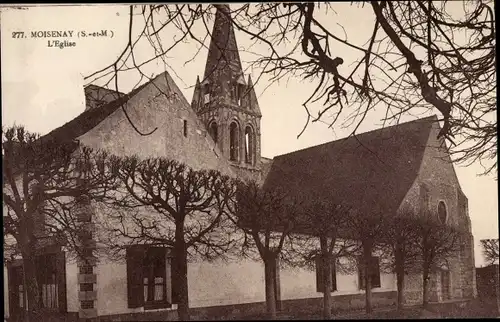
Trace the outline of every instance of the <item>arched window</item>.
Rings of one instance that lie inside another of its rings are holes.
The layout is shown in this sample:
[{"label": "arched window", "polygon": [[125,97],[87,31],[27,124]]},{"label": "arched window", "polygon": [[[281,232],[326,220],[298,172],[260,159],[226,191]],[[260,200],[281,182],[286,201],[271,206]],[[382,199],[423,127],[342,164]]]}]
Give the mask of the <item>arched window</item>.
[{"label": "arched window", "polygon": [[444,224],[446,222],[447,216],[447,211],[445,203],[442,201],[440,201],[438,205],[438,218],[440,222]]},{"label": "arched window", "polygon": [[211,124],[210,122],[209,131],[209,133],[212,138],[216,144],[218,140],[218,127],[216,122],[214,120]]},{"label": "arched window", "polygon": [[253,164],[254,146],[254,137],[252,128],[248,125],[245,129],[245,162],[249,164]]},{"label": "arched window", "polygon": [[236,122],[232,122],[230,125],[230,160],[235,161],[239,160],[238,159],[239,145],[239,130],[238,126]]}]

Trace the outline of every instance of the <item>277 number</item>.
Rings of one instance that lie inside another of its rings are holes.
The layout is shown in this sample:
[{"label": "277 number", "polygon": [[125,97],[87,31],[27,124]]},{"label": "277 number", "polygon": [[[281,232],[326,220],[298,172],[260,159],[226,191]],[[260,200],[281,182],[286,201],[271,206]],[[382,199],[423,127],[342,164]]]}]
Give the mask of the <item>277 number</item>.
[{"label": "277 number", "polygon": [[24,34],[26,33],[22,32],[12,32],[12,38],[18,39],[19,38],[24,38]]}]

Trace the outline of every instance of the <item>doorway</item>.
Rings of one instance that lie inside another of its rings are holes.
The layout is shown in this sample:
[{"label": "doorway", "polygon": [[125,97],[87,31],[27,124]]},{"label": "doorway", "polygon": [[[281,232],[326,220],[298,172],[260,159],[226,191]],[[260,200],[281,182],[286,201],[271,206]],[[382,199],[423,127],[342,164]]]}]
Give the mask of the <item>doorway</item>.
[{"label": "doorway", "polygon": [[445,301],[450,299],[450,271],[446,269],[441,269],[441,287],[442,301]]},{"label": "doorway", "polygon": [[[36,256],[35,260],[36,270],[36,276],[39,292],[40,308],[44,314],[51,315],[59,315],[67,312],[65,254],[62,250],[58,252],[46,253]],[[23,264],[22,260],[17,260],[8,266],[7,271],[8,275],[9,315],[13,321],[22,321],[29,305],[27,298],[27,292],[25,288]]]},{"label": "doorway", "polygon": [[22,265],[18,264],[12,264],[8,269],[9,307],[9,314],[10,318],[14,321],[22,321],[24,318],[24,313],[26,309],[26,293],[24,289],[24,278],[23,269]]}]

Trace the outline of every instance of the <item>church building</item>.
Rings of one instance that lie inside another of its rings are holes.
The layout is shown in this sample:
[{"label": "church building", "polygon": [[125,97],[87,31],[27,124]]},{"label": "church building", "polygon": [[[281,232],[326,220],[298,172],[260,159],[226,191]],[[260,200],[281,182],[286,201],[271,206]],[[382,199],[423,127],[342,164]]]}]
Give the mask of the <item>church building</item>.
[{"label": "church building", "polygon": [[[312,195],[319,200],[340,199],[357,206],[364,212],[383,204],[387,213],[395,213],[406,205],[439,209],[441,223],[461,225],[468,233],[458,254],[431,276],[431,301],[474,298],[476,293],[473,240],[467,198],[461,188],[447,150],[436,137],[440,127],[435,116],[397,125],[281,155],[271,159],[261,156],[261,111],[251,76],[244,74],[232,25],[226,17],[228,6],[218,6],[203,77],[196,78],[192,101],[188,102],[169,74],[165,72],[127,94],[118,93],[93,85],[85,88],[87,108],[74,119],[49,133],[44,137],[57,140],[77,140],[83,145],[96,149],[104,149],[118,156],[161,157],[181,162],[194,169],[213,169],[233,177],[256,180],[269,188],[277,187],[286,188],[291,195]],[[167,252],[150,253],[155,272],[153,278],[144,278],[144,294],[139,297],[130,291],[130,265],[143,265],[128,258],[116,261],[103,257],[91,264],[73,259],[62,245],[52,245],[39,257],[44,273],[40,280],[43,290],[43,303],[48,312],[76,318],[97,318],[102,321],[175,320],[177,305],[172,297],[171,261]],[[189,302],[193,319],[204,318],[216,319],[218,314],[237,316],[265,310],[264,263],[244,259],[236,262],[188,262]],[[316,270],[283,268],[278,273],[277,292],[283,311],[304,307],[319,309],[322,299]],[[362,308],[365,304],[361,272],[346,274],[339,271],[335,273],[335,289],[332,294],[334,310]],[[22,260],[5,267],[5,308],[11,318],[20,317],[27,304],[22,279]],[[397,297],[395,275],[380,269],[375,253],[373,301],[375,307],[396,305]],[[404,295],[408,303],[418,303],[421,299],[421,276],[409,276]],[[88,207],[86,219],[90,223],[95,209]],[[128,117],[140,131],[151,135],[141,135],[131,127]]]}]

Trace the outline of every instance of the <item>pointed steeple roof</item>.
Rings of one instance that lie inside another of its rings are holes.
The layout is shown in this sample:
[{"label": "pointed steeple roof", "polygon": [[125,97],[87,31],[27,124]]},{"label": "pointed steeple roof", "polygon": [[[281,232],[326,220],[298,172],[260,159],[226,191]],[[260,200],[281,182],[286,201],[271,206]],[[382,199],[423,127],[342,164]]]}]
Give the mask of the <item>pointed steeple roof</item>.
[{"label": "pointed steeple roof", "polygon": [[200,93],[201,95],[200,88],[201,86],[199,76],[197,76],[196,82],[194,90],[193,97],[191,105],[193,108],[193,109],[197,106],[200,99]]},{"label": "pointed steeple roof", "polygon": [[258,101],[253,82],[250,75],[248,77],[248,88],[249,94],[248,92],[249,98],[249,106],[257,115],[262,116],[259,105]]},{"label": "pointed steeple roof", "polygon": [[231,14],[229,5],[224,5],[216,5],[217,9],[213,28],[211,36],[211,40],[206,64],[204,77],[202,83],[206,80],[215,80],[223,78],[230,80],[238,79],[243,73],[242,65],[239,55],[233,24],[229,18]]}]

